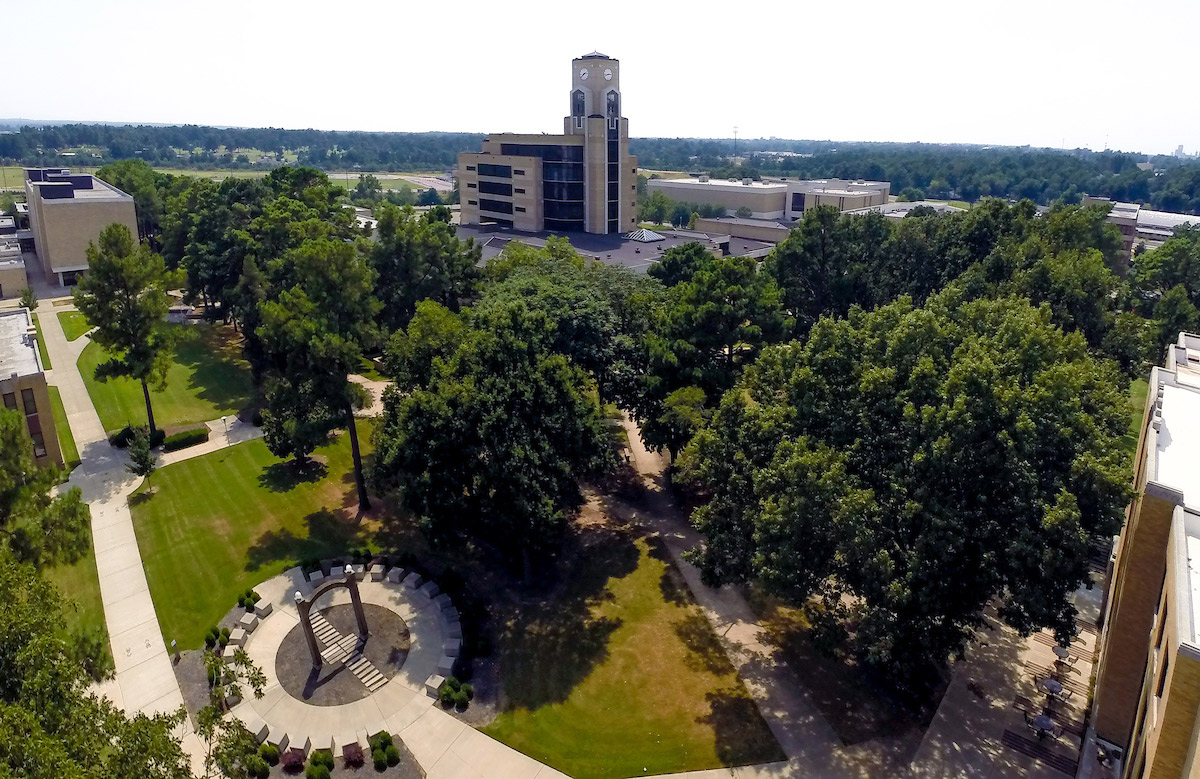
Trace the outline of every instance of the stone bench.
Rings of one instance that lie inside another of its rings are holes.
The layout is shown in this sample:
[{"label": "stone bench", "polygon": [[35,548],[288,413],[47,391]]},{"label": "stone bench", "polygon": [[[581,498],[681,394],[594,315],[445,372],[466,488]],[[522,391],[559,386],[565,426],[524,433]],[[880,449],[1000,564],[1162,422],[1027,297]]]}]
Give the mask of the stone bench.
[{"label": "stone bench", "polygon": [[446,635],[449,638],[457,638],[461,639],[463,635],[460,621],[456,621],[447,624]]},{"label": "stone bench", "polygon": [[269,727],[257,712],[247,706],[248,712],[245,716],[243,723],[246,728],[254,737],[257,743],[262,743],[267,739],[269,732]]},{"label": "stone bench", "polygon": [[273,604],[265,599],[261,599],[254,604],[254,612],[259,618],[263,618],[271,614],[273,610]]},{"label": "stone bench", "polygon": [[448,657],[457,658],[460,654],[462,639],[460,638],[449,638],[444,642],[443,649],[443,654]]},{"label": "stone bench", "polygon": [[371,581],[382,581],[385,574],[385,566],[380,563],[373,563],[369,569],[369,573]]},{"label": "stone bench", "polygon": [[258,625],[259,619],[255,613],[251,612],[245,612],[238,621],[238,626],[245,630],[248,633],[253,632]]},{"label": "stone bench", "polygon": [[313,588],[317,587],[323,583],[325,579],[325,575],[320,571],[315,571],[308,574],[308,579]]},{"label": "stone bench", "polygon": [[406,571],[400,567],[393,567],[386,573],[386,581],[397,585],[406,575]]},{"label": "stone bench", "polygon": [[437,673],[446,676],[452,676],[456,658],[444,655],[438,660]]},{"label": "stone bench", "polygon": [[287,749],[290,743],[289,736],[285,730],[276,725],[269,725],[265,742],[277,748],[281,753]]},{"label": "stone bench", "polygon": [[230,632],[229,643],[227,646],[236,646],[240,647],[245,645],[248,635],[244,629],[239,627],[234,629]]},{"label": "stone bench", "polygon": [[360,582],[364,580],[366,573],[366,566],[361,563],[356,563],[351,565],[354,576]]},{"label": "stone bench", "polygon": [[445,593],[441,593],[432,598],[434,602],[439,608],[444,610],[447,607],[452,605],[451,599],[449,595]]},{"label": "stone bench", "polygon": [[436,583],[430,581],[425,583],[418,588],[418,592],[422,593],[431,599],[438,595],[440,591]]},{"label": "stone bench", "polygon": [[409,588],[414,590],[422,586],[423,578],[415,572],[411,572],[403,580],[404,585]]},{"label": "stone bench", "polygon": [[453,605],[443,606],[441,613],[444,622],[448,624],[458,622],[460,621],[459,613]]},{"label": "stone bench", "polygon": [[436,699],[439,695],[440,688],[445,681],[445,677],[439,674],[435,674],[428,677],[425,683],[425,690],[427,695]]}]

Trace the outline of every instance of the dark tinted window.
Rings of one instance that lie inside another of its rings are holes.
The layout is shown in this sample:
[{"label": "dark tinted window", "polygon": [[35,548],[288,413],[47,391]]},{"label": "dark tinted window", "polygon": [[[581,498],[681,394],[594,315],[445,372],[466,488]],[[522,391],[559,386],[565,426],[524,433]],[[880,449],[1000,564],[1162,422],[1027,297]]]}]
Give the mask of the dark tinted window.
[{"label": "dark tinted window", "polygon": [[507,165],[485,164],[478,165],[478,174],[483,175],[497,177],[508,178],[512,178],[512,167]]},{"label": "dark tinted window", "polygon": [[509,184],[496,182],[489,182],[481,181],[478,188],[481,193],[497,195],[511,196],[513,187]]},{"label": "dark tinted window", "polygon": [[486,199],[480,199],[480,209],[497,213],[513,214],[513,205],[511,202]]}]

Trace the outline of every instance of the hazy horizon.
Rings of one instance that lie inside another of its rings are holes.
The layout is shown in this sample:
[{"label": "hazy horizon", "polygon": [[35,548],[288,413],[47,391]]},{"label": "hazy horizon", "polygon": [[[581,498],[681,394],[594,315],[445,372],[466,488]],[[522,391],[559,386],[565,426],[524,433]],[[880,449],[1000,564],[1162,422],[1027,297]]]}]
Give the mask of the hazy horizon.
[{"label": "hazy horizon", "polygon": [[[496,6],[468,0],[446,14],[440,6],[403,6],[366,0],[353,13],[330,17],[327,4],[213,2],[198,6],[125,0],[101,4],[61,0],[51,8],[22,3],[6,10],[15,35],[7,46],[15,61],[36,64],[36,75],[5,95],[6,114],[35,121],[262,127],[374,132],[560,132],[567,105],[571,58],[596,49],[620,60],[623,106],[634,137],[730,139],[736,125],[739,138],[1086,148],[1157,154],[1200,148],[1200,103],[1156,73],[1189,73],[1190,33],[1200,22],[1200,5],[1182,0],[1150,0],[1129,20],[1128,5],[1111,2],[1010,3],[993,9],[937,0],[920,7],[872,0],[852,6],[767,8],[761,13],[730,14],[727,6],[690,3],[687,12],[619,0],[601,8],[532,2],[497,14]],[[1153,53],[1153,73],[1140,61],[1142,50]]]}]

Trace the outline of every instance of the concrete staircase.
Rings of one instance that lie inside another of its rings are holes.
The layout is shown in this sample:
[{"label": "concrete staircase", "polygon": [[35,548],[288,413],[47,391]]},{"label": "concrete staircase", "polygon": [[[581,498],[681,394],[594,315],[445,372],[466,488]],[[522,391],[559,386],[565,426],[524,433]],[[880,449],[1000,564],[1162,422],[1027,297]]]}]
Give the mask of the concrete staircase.
[{"label": "concrete staircase", "polygon": [[345,665],[368,690],[373,693],[385,685],[388,680],[374,665],[361,654],[358,645],[358,636],[353,634],[344,636],[319,613],[312,613],[311,622],[315,636],[324,647],[321,653],[323,664],[330,666]]}]

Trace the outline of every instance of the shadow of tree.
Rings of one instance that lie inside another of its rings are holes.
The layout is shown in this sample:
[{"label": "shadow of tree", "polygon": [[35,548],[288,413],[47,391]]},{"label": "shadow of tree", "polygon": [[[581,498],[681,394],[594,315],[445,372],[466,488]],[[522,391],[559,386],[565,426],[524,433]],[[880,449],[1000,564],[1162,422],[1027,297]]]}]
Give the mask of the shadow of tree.
[{"label": "shadow of tree", "polygon": [[734,669],[720,641],[706,618],[701,614],[692,612],[673,625],[674,632],[689,650],[685,660],[689,667],[718,676],[733,673]]},{"label": "shadow of tree", "polygon": [[772,734],[753,699],[739,688],[736,692],[725,691],[711,692],[706,695],[706,701],[710,707],[710,712],[706,716],[698,718],[699,722],[709,725],[714,732],[716,752],[721,763],[728,767],[764,762],[786,761],[786,755]]},{"label": "shadow of tree", "polygon": [[239,409],[251,402],[254,393],[249,364],[241,355],[242,336],[226,325],[197,324],[180,326],[175,349],[175,361],[191,369],[191,375],[188,387],[195,391],[196,397],[217,407]]},{"label": "shadow of tree", "polygon": [[315,483],[320,481],[328,475],[328,467],[322,462],[316,459],[311,459],[301,462],[294,459],[290,459],[264,467],[258,478],[259,487],[275,492],[288,492],[303,483]]},{"label": "shadow of tree", "polygon": [[329,510],[321,510],[308,515],[305,519],[308,530],[307,537],[299,537],[287,529],[267,531],[247,550],[246,571],[253,571],[268,563],[280,560],[298,560],[331,557],[346,553],[360,544],[362,533],[359,525],[347,522]]},{"label": "shadow of tree", "polygon": [[579,547],[566,556],[571,560],[563,585],[534,604],[518,604],[499,628],[500,668],[507,695],[507,707],[532,709],[566,700],[572,691],[607,655],[609,639],[622,620],[593,616],[593,606],[612,596],[606,587],[609,577],[624,577],[636,570],[640,555],[631,533],[604,528],[589,528],[579,534]]}]

